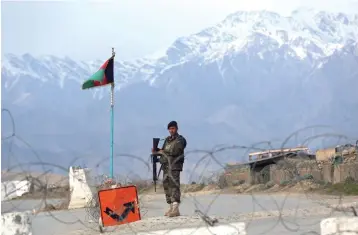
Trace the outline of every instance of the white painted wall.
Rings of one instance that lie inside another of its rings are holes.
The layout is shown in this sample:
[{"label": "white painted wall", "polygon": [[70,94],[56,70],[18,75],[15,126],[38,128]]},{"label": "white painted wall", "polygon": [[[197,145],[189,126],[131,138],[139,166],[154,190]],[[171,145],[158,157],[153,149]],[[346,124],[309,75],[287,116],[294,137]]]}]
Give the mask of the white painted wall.
[{"label": "white painted wall", "polygon": [[348,217],[335,217],[324,219],[323,219],[320,224],[321,230],[321,235],[357,235],[358,233],[358,217],[350,217],[346,216]]},{"label": "white painted wall", "polygon": [[5,213],[1,215],[1,234],[4,235],[32,235],[32,221],[33,217],[32,212],[29,211],[25,212],[21,212]]},{"label": "white painted wall", "polygon": [[26,180],[22,180],[24,181],[11,181],[1,182],[1,201],[11,200],[12,199],[23,195],[24,194],[29,192],[30,190],[31,182]]},{"label": "white painted wall", "polygon": [[[214,234],[227,235],[247,235],[246,226],[244,222],[236,222],[238,223],[222,224],[212,227],[206,226],[200,227],[165,230],[146,232],[138,232],[137,235],[210,235]],[[19,234],[26,235],[32,235],[32,224],[33,214],[29,211],[21,212],[5,213],[1,215],[1,235],[15,235]],[[321,235],[358,235],[358,217],[350,217],[336,217],[323,219],[320,224],[321,230]]]},{"label": "white painted wall", "polygon": [[89,206],[92,201],[92,200],[97,192],[93,179],[91,175],[91,170],[87,168],[82,168],[78,169],[73,167],[70,167],[69,172],[69,183],[71,195],[69,204],[68,209],[83,208]]},{"label": "white painted wall", "polygon": [[177,229],[169,230],[165,230],[146,232],[140,232],[136,234],[139,235],[191,235],[211,235],[215,234],[226,235],[247,235],[245,223],[241,222],[237,222],[239,223],[233,223],[225,225],[220,225],[212,227],[209,226],[201,227]]}]

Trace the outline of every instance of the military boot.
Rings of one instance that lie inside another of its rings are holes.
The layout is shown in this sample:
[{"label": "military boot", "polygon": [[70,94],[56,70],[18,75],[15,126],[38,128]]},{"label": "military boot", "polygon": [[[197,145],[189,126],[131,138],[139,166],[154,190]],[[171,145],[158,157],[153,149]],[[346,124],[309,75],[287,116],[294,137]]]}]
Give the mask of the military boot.
[{"label": "military boot", "polygon": [[169,204],[169,208],[167,212],[166,211],[165,216],[168,216],[170,212],[171,212],[173,208],[172,204]]},{"label": "military boot", "polygon": [[180,216],[179,208],[179,204],[178,202],[174,202],[173,204],[172,202],[172,209],[168,214],[169,217],[173,217]]}]

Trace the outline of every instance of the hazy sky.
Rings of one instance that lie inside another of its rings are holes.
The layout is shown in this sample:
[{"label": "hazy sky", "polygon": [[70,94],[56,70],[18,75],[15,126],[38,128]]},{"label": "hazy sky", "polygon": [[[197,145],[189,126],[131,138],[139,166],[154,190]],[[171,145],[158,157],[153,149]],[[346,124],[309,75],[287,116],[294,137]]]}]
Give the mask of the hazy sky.
[{"label": "hazy sky", "polygon": [[179,36],[185,36],[197,32],[222,20],[229,14],[241,10],[270,10],[287,15],[293,10],[300,7],[311,7],[331,11],[341,11],[349,13],[358,13],[358,0],[229,0],[124,0],[108,1],[104,0],[90,1],[11,1],[6,2],[2,1],[1,15],[2,19],[1,29],[2,37],[2,53],[12,53],[17,54],[30,53],[34,55],[52,54],[58,56],[68,56],[75,59],[82,59],[86,60],[99,59],[110,55],[112,46],[116,48],[117,58],[128,59],[139,57],[165,49]]}]

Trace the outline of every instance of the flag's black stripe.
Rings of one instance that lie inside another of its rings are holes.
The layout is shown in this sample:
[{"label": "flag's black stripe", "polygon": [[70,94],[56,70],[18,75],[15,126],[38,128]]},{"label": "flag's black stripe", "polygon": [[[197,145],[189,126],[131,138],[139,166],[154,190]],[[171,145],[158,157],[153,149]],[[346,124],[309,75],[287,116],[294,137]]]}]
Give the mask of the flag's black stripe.
[{"label": "flag's black stripe", "polygon": [[112,83],[114,80],[114,59],[113,58],[109,59],[109,60],[105,70],[105,77],[106,75],[107,81],[108,83]]}]

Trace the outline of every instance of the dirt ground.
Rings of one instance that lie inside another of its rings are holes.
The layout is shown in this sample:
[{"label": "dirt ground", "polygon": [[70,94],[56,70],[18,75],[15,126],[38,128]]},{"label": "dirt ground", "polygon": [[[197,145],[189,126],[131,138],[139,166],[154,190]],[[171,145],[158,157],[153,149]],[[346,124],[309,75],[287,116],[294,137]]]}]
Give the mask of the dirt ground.
[{"label": "dirt ground", "polygon": [[[216,185],[205,185],[195,184],[181,185],[182,193],[189,194],[212,194],[218,192],[229,194],[267,193],[271,194],[274,193],[308,193],[312,194],[345,195],[358,195],[358,191],[351,193],[346,193],[340,189],[339,185],[324,185],[317,183],[312,180],[305,180],[298,182],[286,185],[268,184],[257,184],[253,185],[245,183],[237,186],[228,187],[221,189]],[[68,188],[57,188],[57,189],[42,191],[26,194],[14,200],[23,199],[63,198],[70,198],[70,193]],[[153,186],[142,189],[138,189],[139,195],[152,194],[164,194],[164,188],[158,184],[155,192]],[[341,188],[349,188],[358,187],[357,183],[341,185]]]}]

